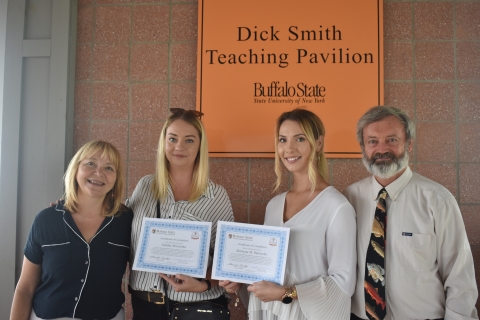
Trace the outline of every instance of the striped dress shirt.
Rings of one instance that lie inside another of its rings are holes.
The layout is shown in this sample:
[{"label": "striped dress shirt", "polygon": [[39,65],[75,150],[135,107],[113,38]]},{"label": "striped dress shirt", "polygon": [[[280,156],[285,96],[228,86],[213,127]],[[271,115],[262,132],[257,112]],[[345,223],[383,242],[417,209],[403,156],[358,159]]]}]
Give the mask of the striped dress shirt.
[{"label": "striped dress shirt", "polygon": [[[233,221],[233,212],[229,198],[224,188],[210,181],[206,190],[198,200],[193,202],[185,201],[175,201],[172,189],[170,185],[168,187],[168,194],[166,200],[160,202],[160,218],[167,219],[194,221],[208,221],[212,222],[211,242],[210,243],[212,254],[215,242],[217,225],[217,221]],[[138,183],[133,193],[131,198],[127,200],[127,205],[132,209],[134,216],[132,225],[131,248],[131,261],[133,261],[140,234],[143,217],[156,218],[157,214],[156,210],[157,200],[152,191],[152,186],[154,179],[154,175],[149,175],[142,178]],[[165,293],[161,279],[157,273],[130,270],[130,285],[134,290],[143,291],[160,290]],[[167,284],[167,296],[174,301],[189,302],[213,299],[218,297],[224,293],[224,289],[218,286],[214,286],[210,291],[198,293],[188,292],[175,292],[171,286]],[[209,267],[212,262],[212,257],[209,258]]]}]

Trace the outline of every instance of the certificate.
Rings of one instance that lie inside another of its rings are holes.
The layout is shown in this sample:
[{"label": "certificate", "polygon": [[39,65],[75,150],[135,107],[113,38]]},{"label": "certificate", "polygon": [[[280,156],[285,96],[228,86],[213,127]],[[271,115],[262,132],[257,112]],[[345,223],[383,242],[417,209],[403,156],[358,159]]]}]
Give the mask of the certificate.
[{"label": "certificate", "polygon": [[212,278],[220,280],[229,280],[249,284],[263,280],[270,281],[282,285],[284,280],[285,267],[288,249],[289,236],[290,228],[276,227],[219,221],[217,227],[215,250],[212,272]]},{"label": "certificate", "polygon": [[209,250],[211,231],[211,222],[206,222],[175,220],[151,218],[143,218],[141,232],[136,252],[133,268],[135,270],[151,272],[158,272],[168,274],[183,274],[194,277],[205,278],[208,264]]}]

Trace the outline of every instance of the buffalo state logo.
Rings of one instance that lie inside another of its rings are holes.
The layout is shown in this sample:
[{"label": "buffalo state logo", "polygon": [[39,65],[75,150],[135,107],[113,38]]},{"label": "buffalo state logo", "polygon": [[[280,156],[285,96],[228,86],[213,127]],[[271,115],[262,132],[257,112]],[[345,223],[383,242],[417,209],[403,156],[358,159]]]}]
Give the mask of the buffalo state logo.
[{"label": "buffalo state logo", "polygon": [[269,243],[270,246],[277,246],[277,239],[275,238],[270,238]]}]

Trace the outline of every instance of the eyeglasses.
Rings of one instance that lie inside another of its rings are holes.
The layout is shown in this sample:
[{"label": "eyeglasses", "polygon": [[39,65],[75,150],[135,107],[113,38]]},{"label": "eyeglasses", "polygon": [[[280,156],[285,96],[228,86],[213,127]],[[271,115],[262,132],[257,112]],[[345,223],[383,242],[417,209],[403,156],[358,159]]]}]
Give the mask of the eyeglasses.
[{"label": "eyeglasses", "polygon": [[180,108],[170,108],[171,113],[176,115],[189,114],[200,119],[205,114],[197,110],[193,110]]}]

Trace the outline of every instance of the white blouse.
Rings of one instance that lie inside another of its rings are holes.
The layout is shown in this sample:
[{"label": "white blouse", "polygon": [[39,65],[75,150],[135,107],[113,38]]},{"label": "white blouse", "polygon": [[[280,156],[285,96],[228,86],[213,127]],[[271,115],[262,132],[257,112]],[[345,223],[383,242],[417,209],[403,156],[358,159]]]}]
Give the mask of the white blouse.
[{"label": "white blouse", "polygon": [[351,298],[355,288],[356,276],[356,225],[354,209],[343,195],[331,186],[325,189],[312,200],[308,205],[284,224],[283,217],[286,192],[273,198],[267,205],[264,225],[290,227],[290,236],[286,267],[284,286],[296,286],[298,299],[289,304],[284,304],[280,301],[263,302],[250,293],[248,313],[251,320],[265,319],[269,320],[314,319],[350,319],[350,312]]}]

